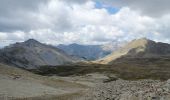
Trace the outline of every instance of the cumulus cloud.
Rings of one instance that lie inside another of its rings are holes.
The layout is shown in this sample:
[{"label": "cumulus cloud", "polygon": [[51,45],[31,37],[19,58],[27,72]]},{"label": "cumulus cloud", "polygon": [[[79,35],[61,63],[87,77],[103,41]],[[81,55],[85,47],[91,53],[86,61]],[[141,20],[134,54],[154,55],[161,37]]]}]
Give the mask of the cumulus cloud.
[{"label": "cumulus cloud", "polygon": [[[66,44],[74,43],[89,44],[99,44],[104,43],[115,40],[130,40],[136,38],[143,37],[147,37],[159,41],[169,42],[170,34],[169,36],[170,27],[170,23],[167,21],[170,20],[170,15],[167,9],[167,12],[158,12],[161,16],[155,18],[155,11],[150,11],[149,5],[153,5],[150,1],[148,2],[145,0],[132,2],[132,0],[121,0],[122,3],[111,0],[106,1],[110,3],[108,4],[114,6],[121,6],[118,12],[113,14],[109,12],[107,8],[96,8],[96,2],[93,0],[29,0],[25,2],[22,0],[12,0],[14,1],[6,0],[2,0],[0,7],[0,41],[1,39],[0,45],[5,45],[19,41],[23,41],[32,38],[36,39],[42,42],[55,45],[63,43]],[[108,3],[103,4],[103,5],[107,4]],[[148,13],[144,11],[148,11]],[[157,0],[154,1],[158,2]],[[154,7],[156,9],[158,8]]]},{"label": "cumulus cloud", "polygon": [[[141,12],[142,14],[147,15],[154,17],[159,17],[168,13],[170,13],[170,5],[169,7],[170,1],[168,0],[101,0],[102,2],[113,5],[114,6],[119,7],[123,7],[125,6],[130,8]],[[96,1],[100,1],[100,0],[96,0]]]},{"label": "cumulus cloud", "polygon": [[9,31],[22,30],[26,31],[26,30],[28,31],[33,28],[35,28],[32,26],[36,26],[37,20],[34,19],[37,19],[36,14],[35,14],[38,10],[38,5],[45,4],[46,2],[46,0],[30,0],[26,1],[20,0],[1,0],[0,7],[0,14],[1,12],[0,19],[0,31]]}]

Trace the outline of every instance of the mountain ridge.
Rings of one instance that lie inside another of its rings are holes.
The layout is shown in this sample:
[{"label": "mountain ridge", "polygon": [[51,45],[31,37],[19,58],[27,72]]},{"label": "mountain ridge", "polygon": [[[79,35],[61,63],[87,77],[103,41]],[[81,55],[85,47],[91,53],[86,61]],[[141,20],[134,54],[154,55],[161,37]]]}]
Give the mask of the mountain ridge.
[{"label": "mountain ridge", "polygon": [[70,63],[74,63],[76,60],[72,57],[68,55],[63,51],[55,47],[49,45],[43,44],[33,39],[30,39],[24,42],[16,43],[6,47],[0,50],[0,61],[4,63],[11,64],[19,67],[28,68],[34,68],[39,66],[48,65],[62,65]]},{"label": "mountain ridge", "polygon": [[152,57],[169,56],[170,56],[170,44],[158,42],[153,41],[146,38],[140,38],[142,39],[137,39],[133,40],[125,45],[125,46],[116,51],[109,55],[103,58],[96,61],[94,61],[99,63],[106,64],[107,64],[114,61],[115,60],[122,57],[122,56],[125,57],[140,57],[138,58],[143,57],[147,57],[145,58]]}]

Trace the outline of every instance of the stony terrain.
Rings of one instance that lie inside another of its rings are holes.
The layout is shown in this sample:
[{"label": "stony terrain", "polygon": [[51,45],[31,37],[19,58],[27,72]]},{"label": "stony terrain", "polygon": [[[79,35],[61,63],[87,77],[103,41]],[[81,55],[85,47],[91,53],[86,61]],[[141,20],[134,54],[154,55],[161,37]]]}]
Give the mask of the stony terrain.
[{"label": "stony terrain", "polygon": [[170,100],[170,80],[166,81],[168,82],[163,82],[156,80],[144,80],[132,81],[118,80],[113,82],[97,84],[94,88],[92,88],[89,90],[87,92],[81,99],[82,100]]},{"label": "stony terrain", "polygon": [[36,75],[20,69],[0,64],[0,100],[169,100],[170,96],[170,80],[166,81],[154,80],[148,79],[134,80],[130,80],[114,79],[110,79],[113,77],[117,77],[113,75],[115,74],[110,75],[105,73],[91,73],[83,75],[76,75],[64,77],[58,76],[44,76]]},{"label": "stony terrain", "polygon": [[[122,79],[107,81],[105,80],[109,80],[109,79],[108,75],[104,74],[94,73],[90,73],[92,74],[87,74],[82,76],[78,76],[62,77],[56,77],[62,80],[67,80],[67,81],[81,84],[89,86],[90,88],[82,90],[84,91],[78,95],[75,96],[71,99],[65,99],[68,100],[170,100],[170,80],[164,81],[147,79],[135,80],[122,80]],[[113,74],[112,77],[114,76]]]}]

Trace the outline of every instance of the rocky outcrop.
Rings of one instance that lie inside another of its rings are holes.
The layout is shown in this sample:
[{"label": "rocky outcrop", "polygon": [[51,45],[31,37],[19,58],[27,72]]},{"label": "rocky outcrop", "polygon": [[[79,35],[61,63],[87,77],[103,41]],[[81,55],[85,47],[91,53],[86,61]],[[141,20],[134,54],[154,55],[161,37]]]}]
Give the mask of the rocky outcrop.
[{"label": "rocky outcrop", "polygon": [[170,91],[169,86],[170,88],[169,81],[162,82],[157,80],[144,80],[132,81],[118,80],[116,81],[112,81],[114,82],[100,84],[89,90],[87,92],[82,98],[81,100],[169,100],[170,96]]}]

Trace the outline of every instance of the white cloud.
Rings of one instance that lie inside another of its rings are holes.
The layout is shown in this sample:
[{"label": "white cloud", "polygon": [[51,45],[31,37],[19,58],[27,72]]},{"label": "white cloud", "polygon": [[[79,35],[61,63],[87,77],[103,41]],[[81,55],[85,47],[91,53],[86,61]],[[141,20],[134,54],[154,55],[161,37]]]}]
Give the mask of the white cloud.
[{"label": "white cloud", "polygon": [[84,44],[98,44],[103,43],[114,40],[128,40],[141,37],[148,37],[148,38],[160,41],[165,41],[165,42],[169,41],[170,35],[169,36],[170,28],[170,22],[167,21],[170,20],[170,15],[164,15],[160,17],[153,17],[145,15],[141,15],[140,13],[135,10],[131,9],[131,7],[122,7],[118,12],[114,14],[110,14],[105,8],[99,9],[95,8],[95,2],[91,1],[82,2],[74,3],[77,1],[73,0],[69,2],[66,0],[49,0],[48,3],[42,3],[38,5],[36,10],[32,11],[30,10],[25,12],[23,11],[19,14],[14,16],[20,16],[18,17],[14,17],[10,16],[11,20],[5,19],[7,20],[1,19],[6,16],[0,15],[0,18],[0,26],[7,26],[3,23],[8,23],[9,30],[12,27],[11,31],[3,31],[2,32],[0,28],[0,39],[5,40],[11,42],[5,43],[0,43],[5,44],[13,43],[17,41],[23,41],[27,39],[32,38],[36,39],[42,42],[56,45],[60,43],[64,43],[68,44],[74,42]]},{"label": "white cloud", "polygon": [[112,5],[116,7],[128,7],[141,13],[145,15],[151,16],[154,17],[159,17],[170,13],[170,9],[169,11],[170,8],[169,3],[170,5],[170,0],[95,0],[98,1],[103,2],[107,4]]}]

